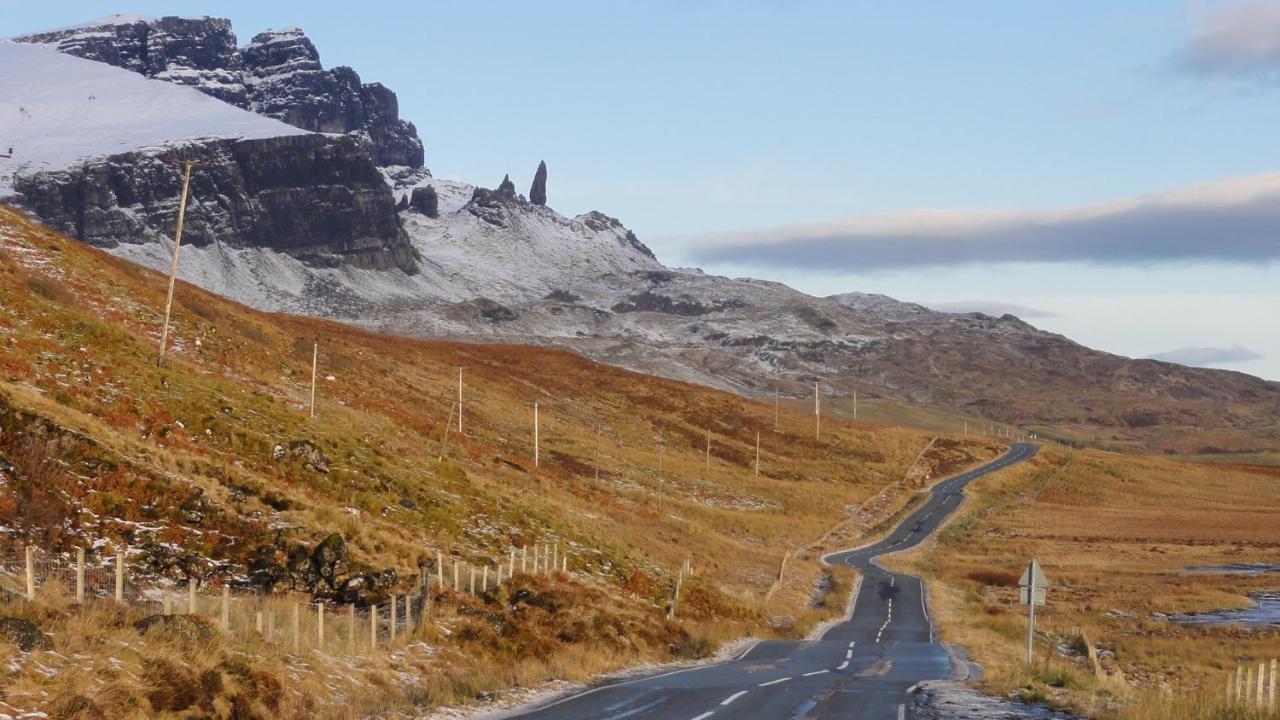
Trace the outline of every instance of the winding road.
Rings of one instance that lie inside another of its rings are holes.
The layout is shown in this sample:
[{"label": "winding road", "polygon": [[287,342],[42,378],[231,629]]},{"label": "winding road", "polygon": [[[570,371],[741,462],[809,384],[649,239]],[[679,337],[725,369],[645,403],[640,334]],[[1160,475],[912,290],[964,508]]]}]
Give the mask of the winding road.
[{"label": "winding road", "polygon": [[731,661],[598,686],[507,717],[527,720],[805,720],[823,718],[857,718],[861,720],[896,720],[910,688],[921,680],[946,678],[952,664],[947,650],[936,641],[920,578],[884,570],[875,561],[879,556],[912,548],[931,534],[963,502],[962,488],[977,478],[1034,456],[1036,445],[1015,443],[1007,453],[989,463],[935,485],[927,502],[913,512],[886,537],[866,547],[827,555],[826,562],[854,567],[863,575],[851,617],[830,627],[815,641],[762,641]]}]

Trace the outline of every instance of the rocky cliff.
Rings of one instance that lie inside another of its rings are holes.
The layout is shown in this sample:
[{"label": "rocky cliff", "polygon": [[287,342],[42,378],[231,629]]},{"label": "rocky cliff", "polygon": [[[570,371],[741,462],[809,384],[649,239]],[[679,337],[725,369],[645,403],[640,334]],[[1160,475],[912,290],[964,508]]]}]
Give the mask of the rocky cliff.
[{"label": "rocky cliff", "polygon": [[98,22],[18,37],[16,41],[46,45],[65,53],[121,67],[148,77],[189,86],[229,103],[311,131],[351,134],[367,145],[377,165],[424,166],[424,147],[412,123],[400,119],[396,94],[379,83],[364,84],[351,67],[322,68],[316,48],[300,29],[292,28],[258,34],[246,47],[240,50],[229,20],[220,18],[114,16]]},{"label": "rocky cliff", "polygon": [[[193,171],[183,242],[197,247],[217,244],[231,248],[263,248],[279,251],[318,268],[345,265],[367,269],[416,271],[416,255],[398,222],[393,195],[360,143],[348,136],[305,134],[272,138],[208,140],[177,149],[178,154],[208,162],[209,167]],[[114,248],[122,244],[154,244],[172,236],[181,188],[181,171],[154,152],[130,152],[62,170],[20,176],[14,183],[23,203],[51,226],[98,247]]]}]

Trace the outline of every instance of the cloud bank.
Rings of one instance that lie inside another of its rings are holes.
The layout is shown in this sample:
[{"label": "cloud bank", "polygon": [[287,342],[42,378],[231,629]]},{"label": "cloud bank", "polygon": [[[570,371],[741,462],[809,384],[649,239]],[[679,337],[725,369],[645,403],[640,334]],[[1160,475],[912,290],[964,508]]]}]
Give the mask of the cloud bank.
[{"label": "cloud bank", "polygon": [[1256,360],[1265,359],[1263,355],[1249,349],[1237,345],[1229,348],[1213,347],[1187,347],[1151,355],[1151,359],[1193,366],[1210,366],[1246,362]]},{"label": "cloud bank", "polygon": [[1010,302],[983,300],[961,300],[957,301],[926,303],[932,309],[949,313],[968,313],[977,312],[999,318],[1007,313],[1023,319],[1059,317],[1056,313]]},{"label": "cloud bank", "polygon": [[1012,262],[1086,262],[1110,264],[1144,264],[1180,261],[1215,261],[1265,263],[1280,259],[1280,171],[1207,183],[1102,204],[1046,210],[916,210],[861,216],[740,233],[723,233],[692,238],[687,251],[695,261],[818,271],[850,272],[975,263]]},{"label": "cloud bank", "polygon": [[1260,76],[1280,79],[1280,2],[1248,2],[1214,8],[1199,15],[1194,36],[1181,54],[1180,63],[1184,68],[1197,73]]}]

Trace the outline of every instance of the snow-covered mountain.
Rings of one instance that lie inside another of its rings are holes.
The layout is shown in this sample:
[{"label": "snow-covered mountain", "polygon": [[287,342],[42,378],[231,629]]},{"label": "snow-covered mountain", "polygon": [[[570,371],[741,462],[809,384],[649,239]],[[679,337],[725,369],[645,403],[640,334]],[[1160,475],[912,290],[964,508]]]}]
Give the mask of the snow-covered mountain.
[{"label": "snow-covered mountain", "polygon": [[184,279],[258,308],[321,315],[396,333],[555,344],[619,365],[746,393],[771,392],[776,383],[799,395],[820,379],[827,392],[875,395],[954,407],[993,420],[1051,425],[1077,438],[1101,436],[1184,450],[1194,449],[1179,429],[1210,425],[1230,429],[1216,441],[1225,449],[1280,446],[1280,386],[1244,375],[1128,359],[1094,351],[1010,317],[942,313],[882,296],[851,293],[818,299],[775,282],[710,276],[695,270],[667,268],[621,222],[597,211],[569,218],[554,211],[554,178],[541,166],[527,200],[506,177],[493,189],[431,176],[414,126],[399,118],[394,92],[345,68],[324,69],[310,40],[297,28],[262,33],[240,48],[228,20],[118,16],[0,43],[0,63],[20,71],[0,74],[0,147],[14,146],[14,159],[0,161],[0,197],[19,203],[59,229],[141,264],[167,270],[180,181],[177,169],[160,158],[168,153],[210,162],[193,176],[180,274]]}]

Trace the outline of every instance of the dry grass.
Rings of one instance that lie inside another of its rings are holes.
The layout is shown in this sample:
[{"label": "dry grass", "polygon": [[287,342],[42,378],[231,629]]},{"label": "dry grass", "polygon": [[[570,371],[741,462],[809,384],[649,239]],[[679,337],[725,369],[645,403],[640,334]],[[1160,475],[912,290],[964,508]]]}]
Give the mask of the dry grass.
[{"label": "dry grass", "polygon": [[[820,442],[813,439],[811,415],[786,413],[775,430],[772,407],[719,392],[594,364],[570,353],[526,347],[404,340],[323,321],[258,313],[186,285],[179,286],[170,359],[158,369],[154,357],[163,279],[48,231],[13,212],[0,211],[0,475],[15,476],[25,446],[57,461],[46,497],[0,496],[0,521],[12,528],[11,546],[34,541],[55,554],[100,537],[108,543],[181,547],[211,580],[240,577],[255,564],[284,562],[288,553],[338,531],[345,539],[353,569],[395,579],[381,591],[403,591],[435,563],[436,552],[472,564],[490,564],[516,546],[557,542],[585,583],[571,593],[607,613],[664,623],[674,570],[688,560],[697,572],[680,605],[677,640],[617,643],[607,622],[566,634],[548,653],[534,652],[537,643],[469,640],[452,631],[423,639],[430,674],[374,663],[392,681],[360,681],[318,695],[335,718],[369,701],[351,688],[372,687],[382,706],[429,704],[551,678],[580,678],[635,662],[667,661],[704,653],[726,639],[748,634],[794,637],[838,613],[853,576],[837,575],[827,593],[817,550],[859,538],[902,510],[922,487],[948,472],[996,455],[997,443],[828,419]],[[97,687],[98,697],[137,697],[125,679],[147,676],[137,668],[122,674],[99,662],[91,674],[65,687]],[[227,641],[221,651],[263,658],[255,670],[295,673],[300,662],[321,676],[320,662]],[[94,646],[96,626],[54,626],[72,654]],[[318,417],[306,414],[312,339],[321,345]],[[466,368],[465,435],[449,422],[459,366]],[[542,467],[533,468],[531,404],[541,407]],[[483,627],[523,626],[527,618],[496,617],[492,608],[480,612]],[[222,688],[242,688],[216,655],[200,665],[222,674]],[[779,591],[768,595],[786,551],[794,551]],[[442,613],[464,613],[466,603],[448,596]],[[484,649],[475,663],[462,660],[464,646]],[[707,428],[714,439],[709,469],[703,455]],[[761,437],[761,473],[754,474],[756,433]],[[40,509],[34,517],[17,512],[18,502]],[[282,716],[310,712],[284,702]],[[119,641],[136,648],[138,641],[122,629]]]},{"label": "dry grass", "polygon": [[[929,592],[946,640],[967,646],[984,669],[983,687],[994,693],[1020,693],[1029,700],[1068,707],[1091,715],[1135,719],[1153,717],[1227,718],[1244,716],[1217,709],[1228,672],[1238,664],[1280,657],[1280,632],[1183,626],[1165,619],[1166,614],[1245,606],[1247,593],[1276,588],[1276,576],[1251,577],[1185,573],[1183,568],[1243,562],[1274,562],[1280,521],[1280,469],[1264,467],[1207,465],[1131,457],[1093,451],[1071,453],[1048,448],[1032,461],[983,479],[970,488],[970,498],[930,547],[892,561],[934,578]],[[1025,608],[1017,604],[1016,578],[1031,557],[1040,560],[1051,583],[1048,605],[1037,612],[1037,668],[1029,674],[1025,666]],[[1086,640],[1100,652],[1100,668],[1095,670],[1084,653]]]}]

